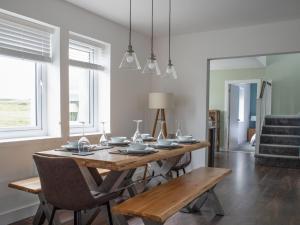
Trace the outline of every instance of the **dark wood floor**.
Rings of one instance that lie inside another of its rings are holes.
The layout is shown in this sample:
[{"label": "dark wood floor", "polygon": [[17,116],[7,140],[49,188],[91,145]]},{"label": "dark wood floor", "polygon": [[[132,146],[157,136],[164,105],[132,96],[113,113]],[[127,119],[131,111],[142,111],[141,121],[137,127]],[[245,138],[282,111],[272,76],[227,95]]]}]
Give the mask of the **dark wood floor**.
[{"label": "dark wood floor", "polygon": [[[223,205],[226,215],[222,217],[215,216],[209,207],[209,201],[204,207],[201,214],[188,214],[178,213],[168,220],[167,225],[260,225],[300,225],[300,170],[278,168],[255,166],[253,154],[238,152],[232,152],[228,153],[220,153],[216,154],[216,167],[232,168],[233,173],[216,187],[216,191]],[[98,216],[97,220],[93,224],[107,224],[104,218],[104,214]],[[27,225],[31,224],[31,218],[14,224],[15,225]],[[133,219],[129,225],[142,225],[140,219]]]}]

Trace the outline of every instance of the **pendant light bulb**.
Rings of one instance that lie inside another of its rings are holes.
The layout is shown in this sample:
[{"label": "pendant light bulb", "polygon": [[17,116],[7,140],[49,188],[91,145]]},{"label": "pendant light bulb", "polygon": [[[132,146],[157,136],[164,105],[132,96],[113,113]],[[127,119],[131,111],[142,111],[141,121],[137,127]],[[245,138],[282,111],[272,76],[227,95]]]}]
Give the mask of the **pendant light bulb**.
[{"label": "pendant light bulb", "polygon": [[154,62],[151,61],[148,65],[148,68],[151,70],[153,70],[155,66]]},{"label": "pendant light bulb", "polygon": [[169,66],[168,64],[166,71],[167,74],[171,74],[172,72],[172,66]]},{"label": "pendant light bulb", "polygon": [[169,58],[167,67],[165,73],[163,77],[167,78],[176,79],[177,79],[177,73],[173,64],[172,65],[171,56],[171,0],[169,0]]},{"label": "pendant light bulb", "polygon": [[151,37],[151,54],[150,58],[147,59],[145,66],[142,72],[142,73],[147,74],[159,75],[161,74],[158,63],[154,54],[153,47],[153,0],[152,1],[152,15],[151,20],[152,18]]},{"label": "pendant light bulb", "polygon": [[132,63],[134,60],[134,56],[133,58],[132,54],[128,54],[127,56],[126,54],[126,59],[127,63]]},{"label": "pendant light bulb", "polygon": [[131,41],[131,0],[130,1],[130,6],[129,23],[129,43],[127,51],[125,52],[120,65],[119,68],[122,69],[136,70],[140,70],[141,68],[140,64],[137,58],[136,54],[133,49]]}]

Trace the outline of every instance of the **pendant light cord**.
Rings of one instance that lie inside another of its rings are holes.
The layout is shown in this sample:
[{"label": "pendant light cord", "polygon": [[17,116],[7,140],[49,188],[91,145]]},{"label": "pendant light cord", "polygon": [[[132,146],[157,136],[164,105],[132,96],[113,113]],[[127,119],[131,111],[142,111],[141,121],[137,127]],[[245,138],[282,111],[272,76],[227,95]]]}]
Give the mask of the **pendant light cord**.
[{"label": "pendant light cord", "polygon": [[130,13],[129,18],[130,16],[129,21],[130,24],[129,25],[129,46],[131,46],[131,8],[132,8],[131,4],[131,0],[130,1]]},{"label": "pendant light cord", "polygon": [[153,2],[155,1],[152,0],[152,23],[151,24],[152,28],[151,33],[152,31],[151,36],[151,58],[155,57],[154,56],[153,43],[153,21],[154,11],[153,7],[154,9]]},{"label": "pendant light cord", "polygon": [[171,63],[171,0],[169,0],[169,66]]}]

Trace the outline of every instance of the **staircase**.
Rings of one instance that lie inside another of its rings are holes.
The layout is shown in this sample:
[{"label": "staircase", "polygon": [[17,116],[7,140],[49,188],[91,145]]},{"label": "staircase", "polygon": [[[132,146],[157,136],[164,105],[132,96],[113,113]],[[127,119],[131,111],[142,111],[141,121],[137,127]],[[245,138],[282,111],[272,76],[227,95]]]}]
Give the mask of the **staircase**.
[{"label": "staircase", "polygon": [[300,116],[266,116],[262,127],[259,146],[259,154],[256,155],[256,163],[263,165],[272,166],[294,168],[300,168]]}]

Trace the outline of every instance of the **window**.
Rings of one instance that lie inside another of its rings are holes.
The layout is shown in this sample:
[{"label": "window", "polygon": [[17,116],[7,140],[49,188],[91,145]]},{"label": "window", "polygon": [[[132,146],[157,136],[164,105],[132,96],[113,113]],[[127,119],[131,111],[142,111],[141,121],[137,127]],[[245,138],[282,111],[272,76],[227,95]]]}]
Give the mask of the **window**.
[{"label": "window", "polygon": [[46,135],[46,96],[45,92],[46,84],[45,80],[46,76],[46,68],[45,64],[51,62],[51,42],[52,28],[45,27],[39,24],[2,13],[0,13],[0,139],[8,138],[23,137]]},{"label": "window", "polygon": [[95,42],[81,36],[70,34],[69,47],[69,58],[70,62],[69,73],[69,111],[70,133],[78,133],[82,132],[82,122],[85,122],[85,130],[89,132],[93,132],[98,130],[98,125],[100,108],[99,103],[101,96],[105,90],[100,89],[100,94],[99,91],[99,84],[100,80],[99,77],[104,70],[104,66],[99,63],[104,63],[103,54],[102,54],[104,47],[102,44]]},{"label": "window", "polygon": [[241,87],[239,89],[239,122],[244,122],[245,106],[245,88]]}]

